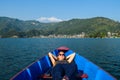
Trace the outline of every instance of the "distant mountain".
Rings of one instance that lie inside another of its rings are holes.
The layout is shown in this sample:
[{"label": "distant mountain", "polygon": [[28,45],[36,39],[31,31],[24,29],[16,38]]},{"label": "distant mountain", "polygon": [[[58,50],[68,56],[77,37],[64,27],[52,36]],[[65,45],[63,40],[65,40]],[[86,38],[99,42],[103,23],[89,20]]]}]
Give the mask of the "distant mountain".
[{"label": "distant mountain", "polygon": [[53,34],[59,35],[57,34],[70,35],[81,34],[79,33],[84,32],[86,33],[88,37],[95,37],[106,36],[107,34],[107,32],[111,32],[120,34],[120,23],[116,21],[112,20],[108,18],[102,17],[97,17],[86,19],[74,19],[67,21],[60,22],[56,23],[41,23],[37,21],[33,20],[25,21],[17,19],[5,17],[0,17],[0,36],[5,37],[10,37],[15,35],[19,37],[29,37],[43,35],[47,35],[45,36]]},{"label": "distant mountain", "polygon": [[81,32],[86,32],[86,33],[98,31],[104,31],[102,30],[107,31],[113,32],[117,31],[118,27],[120,31],[120,23],[118,22],[116,22],[110,19],[101,17],[95,17],[97,18],[85,19],[74,19],[64,22],[59,23],[58,25],[59,33],[61,32],[65,32],[63,33],[68,32],[75,34],[79,34]]},{"label": "distant mountain", "polygon": [[[1,29],[7,29],[9,30],[14,28],[15,30],[17,30],[17,31],[28,31],[33,29],[40,29],[44,27],[46,27],[49,26],[50,24],[46,24],[46,23],[40,23],[41,22],[35,21],[36,20],[22,21],[22,20],[14,19],[14,18],[8,18],[8,17],[0,17],[0,31]],[[18,28],[16,29],[16,28]],[[18,30],[17,29],[18,29]]]}]

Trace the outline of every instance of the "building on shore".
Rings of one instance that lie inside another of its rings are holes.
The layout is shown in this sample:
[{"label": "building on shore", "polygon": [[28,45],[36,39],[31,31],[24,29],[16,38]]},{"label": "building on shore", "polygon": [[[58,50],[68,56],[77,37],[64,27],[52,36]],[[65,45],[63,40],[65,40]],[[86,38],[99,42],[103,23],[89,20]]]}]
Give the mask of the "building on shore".
[{"label": "building on shore", "polygon": [[107,32],[108,39],[109,38],[111,38],[111,32]]}]

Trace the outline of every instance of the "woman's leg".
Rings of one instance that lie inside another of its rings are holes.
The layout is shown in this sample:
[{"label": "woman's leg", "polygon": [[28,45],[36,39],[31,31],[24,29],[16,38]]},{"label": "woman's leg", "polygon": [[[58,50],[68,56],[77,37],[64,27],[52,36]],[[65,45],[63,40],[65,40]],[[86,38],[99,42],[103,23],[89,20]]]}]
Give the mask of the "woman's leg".
[{"label": "woman's leg", "polygon": [[77,70],[77,66],[73,60],[71,63],[67,64],[64,65],[65,75],[68,76],[69,79],[72,80],[76,80],[75,77],[76,79]]},{"label": "woman's leg", "polygon": [[64,70],[61,64],[57,64],[54,68],[53,66],[52,74],[53,80],[62,80],[64,72]]}]

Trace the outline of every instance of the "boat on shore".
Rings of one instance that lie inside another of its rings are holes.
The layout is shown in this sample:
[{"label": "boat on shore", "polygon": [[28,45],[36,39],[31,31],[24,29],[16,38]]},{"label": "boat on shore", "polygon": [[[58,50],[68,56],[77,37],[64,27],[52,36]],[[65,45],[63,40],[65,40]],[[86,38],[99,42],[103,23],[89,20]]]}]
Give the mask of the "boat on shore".
[{"label": "boat on shore", "polygon": [[[45,56],[39,59],[28,66],[19,72],[10,79],[11,80],[47,80],[47,78],[43,77],[40,76],[44,75],[52,66],[51,62],[48,56],[49,55],[45,55]],[[83,80],[117,80],[114,77],[107,72],[105,71],[101,68],[90,61],[82,56],[80,56],[77,52],[74,59],[74,60],[77,66],[78,72],[79,70],[84,72],[82,73],[85,73],[89,76],[86,78],[81,79]],[[66,47],[61,47],[59,48],[58,48],[52,51],[51,53],[56,56],[58,54],[59,50],[66,50],[65,55],[66,56],[70,55],[71,54],[75,52]],[[50,76],[48,80],[52,80],[52,76],[51,78]]]}]

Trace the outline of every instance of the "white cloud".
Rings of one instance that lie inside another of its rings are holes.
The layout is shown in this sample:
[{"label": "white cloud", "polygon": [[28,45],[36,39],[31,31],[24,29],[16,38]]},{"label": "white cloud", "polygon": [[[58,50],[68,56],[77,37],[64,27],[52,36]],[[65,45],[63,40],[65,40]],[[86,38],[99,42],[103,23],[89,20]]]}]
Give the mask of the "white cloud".
[{"label": "white cloud", "polygon": [[55,17],[41,17],[37,19],[37,21],[44,22],[60,22],[64,20],[60,19],[59,19]]}]

